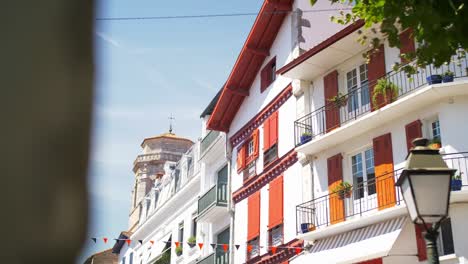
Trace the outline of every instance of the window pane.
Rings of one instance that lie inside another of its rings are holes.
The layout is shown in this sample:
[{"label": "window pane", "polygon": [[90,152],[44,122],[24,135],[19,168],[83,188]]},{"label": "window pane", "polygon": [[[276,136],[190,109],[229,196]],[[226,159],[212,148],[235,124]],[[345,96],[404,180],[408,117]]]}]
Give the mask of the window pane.
[{"label": "window pane", "polygon": [[373,149],[369,149],[365,151],[365,161],[366,169],[367,187],[368,195],[374,194],[376,193],[375,182],[374,157],[373,150]]},{"label": "window pane", "polygon": [[363,185],[362,187],[363,181],[362,161],[362,157],[361,153],[358,154],[352,157],[352,169],[354,192],[354,198],[357,199],[361,198],[364,196]]},{"label": "window pane", "polygon": [[440,129],[439,120],[435,120],[437,121],[432,122],[431,127],[432,125],[432,133],[434,138],[437,137],[440,139]]}]

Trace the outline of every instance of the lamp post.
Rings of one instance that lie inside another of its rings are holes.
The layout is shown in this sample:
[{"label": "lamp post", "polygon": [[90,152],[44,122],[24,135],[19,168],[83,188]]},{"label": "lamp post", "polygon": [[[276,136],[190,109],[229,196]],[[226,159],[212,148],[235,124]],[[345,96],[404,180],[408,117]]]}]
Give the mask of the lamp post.
[{"label": "lamp post", "polygon": [[427,147],[428,140],[423,138],[418,138],[412,141],[414,146],[407,157],[405,166],[396,184],[400,188],[411,219],[416,224],[422,224],[427,232],[425,236],[428,259],[428,263],[439,263],[437,245],[438,229],[442,220],[446,218],[448,214],[450,195],[450,181],[456,170],[448,168],[448,167],[440,155],[438,150],[434,150]]}]

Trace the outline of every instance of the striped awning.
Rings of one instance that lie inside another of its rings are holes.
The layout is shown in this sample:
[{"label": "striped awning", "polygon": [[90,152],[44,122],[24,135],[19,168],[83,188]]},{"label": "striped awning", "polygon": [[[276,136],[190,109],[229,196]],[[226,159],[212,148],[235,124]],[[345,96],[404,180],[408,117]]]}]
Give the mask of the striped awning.
[{"label": "striped awning", "polygon": [[313,245],[309,252],[295,259],[291,262],[292,264],[301,263],[353,263],[387,256],[398,237],[407,217],[400,217],[357,229],[341,234],[318,240]]}]

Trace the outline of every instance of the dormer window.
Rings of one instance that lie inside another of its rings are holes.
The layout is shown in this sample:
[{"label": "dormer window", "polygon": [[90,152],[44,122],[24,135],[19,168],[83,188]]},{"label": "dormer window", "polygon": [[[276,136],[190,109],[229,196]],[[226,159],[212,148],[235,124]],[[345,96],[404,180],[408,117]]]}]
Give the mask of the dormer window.
[{"label": "dormer window", "polygon": [[261,71],[261,93],[265,90],[275,81],[276,77],[276,57],[275,57],[267,63]]}]

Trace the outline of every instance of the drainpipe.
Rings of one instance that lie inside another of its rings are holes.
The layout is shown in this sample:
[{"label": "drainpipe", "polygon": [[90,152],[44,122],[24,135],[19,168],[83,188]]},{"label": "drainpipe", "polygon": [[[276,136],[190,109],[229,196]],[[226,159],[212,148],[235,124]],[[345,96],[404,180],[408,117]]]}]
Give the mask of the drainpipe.
[{"label": "drainpipe", "polygon": [[234,263],[234,241],[235,219],[235,211],[232,200],[232,186],[231,188],[232,179],[231,166],[232,150],[229,144],[228,140],[227,133],[225,133],[225,158],[227,159],[228,173],[228,196],[229,194],[228,203],[228,211],[230,219],[230,230],[229,253],[229,263]]}]

